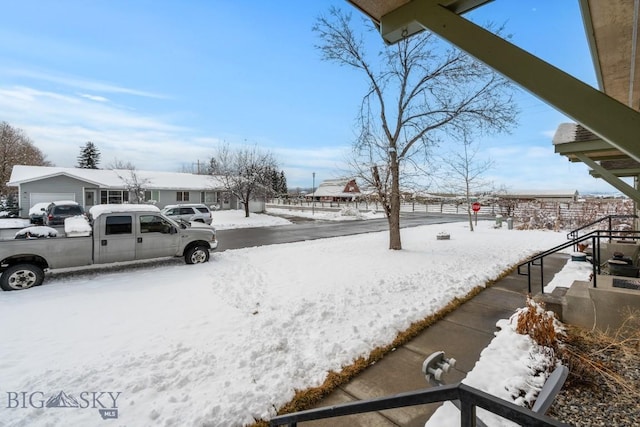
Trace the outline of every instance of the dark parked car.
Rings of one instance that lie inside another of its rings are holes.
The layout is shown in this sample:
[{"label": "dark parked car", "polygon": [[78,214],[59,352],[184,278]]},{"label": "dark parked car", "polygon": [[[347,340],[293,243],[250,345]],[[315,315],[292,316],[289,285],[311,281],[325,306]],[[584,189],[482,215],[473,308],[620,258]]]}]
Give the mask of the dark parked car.
[{"label": "dark parked car", "polygon": [[44,219],[44,225],[50,226],[63,225],[65,218],[71,217],[79,215],[84,215],[84,212],[82,208],[78,203],[71,201],[61,201],[49,204]]},{"label": "dark parked car", "polygon": [[50,204],[49,202],[40,202],[42,203],[37,203],[32,207],[31,207],[29,211],[29,215],[30,223],[38,225],[44,224],[44,218],[46,214],[47,209]]}]

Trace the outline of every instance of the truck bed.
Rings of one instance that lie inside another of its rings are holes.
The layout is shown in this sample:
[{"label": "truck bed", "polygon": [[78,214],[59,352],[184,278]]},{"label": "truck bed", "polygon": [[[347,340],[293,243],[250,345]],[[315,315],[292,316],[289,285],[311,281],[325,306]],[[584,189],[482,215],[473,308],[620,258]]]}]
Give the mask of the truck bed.
[{"label": "truck bed", "polygon": [[27,254],[44,258],[47,262],[49,268],[62,268],[88,265],[92,264],[93,246],[93,242],[92,237],[60,237],[40,239],[25,239],[5,240],[0,243],[0,262],[6,258],[18,256],[22,254]]}]

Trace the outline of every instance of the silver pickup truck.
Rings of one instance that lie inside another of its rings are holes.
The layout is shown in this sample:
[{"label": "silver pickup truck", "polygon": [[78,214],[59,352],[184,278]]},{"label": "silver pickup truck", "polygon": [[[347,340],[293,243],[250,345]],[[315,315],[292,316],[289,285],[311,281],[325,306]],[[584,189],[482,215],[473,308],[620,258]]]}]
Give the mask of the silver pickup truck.
[{"label": "silver pickup truck", "polygon": [[215,228],[208,226],[190,227],[172,220],[161,214],[156,207],[148,205],[99,205],[90,210],[91,225],[86,224],[84,230],[66,229],[63,237],[5,240],[0,243],[0,288],[7,291],[25,289],[42,284],[45,270],[166,257],[184,257],[187,264],[203,263],[209,261],[209,252],[217,248]]}]

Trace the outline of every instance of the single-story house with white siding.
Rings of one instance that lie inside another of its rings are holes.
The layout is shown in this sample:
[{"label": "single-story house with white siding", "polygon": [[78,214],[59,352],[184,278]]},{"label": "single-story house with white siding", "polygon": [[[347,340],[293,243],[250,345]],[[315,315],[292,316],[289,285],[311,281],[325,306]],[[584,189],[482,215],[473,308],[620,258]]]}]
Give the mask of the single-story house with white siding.
[{"label": "single-story house with white siding", "polygon": [[[161,209],[167,205],[183,203],[203,203],[208,206],[215,205],[220,209],[241,209],[240,204],[237,199],[223,189],[222,182],[214,176],[185,173],[129,170],[91,169],[15,165],[7,186],[18,187],[20,216],[26,218],[30,207],[40,202],[50,202],[60,200],[74,200],[88,210],[92,205],[128,203],[132,198],[130,191],[134,176],[139,183],[143,183],[145,202],[152,203]],[[264,210],[264,201],[256,200],[250,210],[255,212]]]}]

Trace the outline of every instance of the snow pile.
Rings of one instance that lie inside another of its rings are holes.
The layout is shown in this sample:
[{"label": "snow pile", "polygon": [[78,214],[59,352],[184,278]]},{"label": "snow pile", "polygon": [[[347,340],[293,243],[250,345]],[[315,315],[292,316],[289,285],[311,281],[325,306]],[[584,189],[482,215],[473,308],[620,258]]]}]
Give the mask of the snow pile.
[{"label": "snow pile", "polygon": [[58,233],[55,229],[45,226],[33,226],[24,228],[15,233],[15,239],[33,239],[44,238],[57,237]]},{"label": "snow pile", "polygon": [[92,228],[87,219],[84,215],[72,216],[74,217],[65,218],[64,224],[65,234],[68,237],[74,237],[91,236]]},{"label": "snow pile", "polygon": [[[500,328],[491,342],[482,352],[478,361],[462,382],[466,384],[516,404],[530,407],[545,382],[547,373],[554,368],[554,358],[548,350],[538,345],[527,335],[521,335],[516,332],[517,317],[514,315],[510,320],[499,320],[496,327]],[[545,292],[550,292],[558,286],[570,287],[574,280],[587,280],[593,268],[590,263],[569,260],[562,270],[556,274],[545,288]],[[449,402],[445,402],[426,423],[425,427],[460,426],[460,414],[457,408]],[[499,427],[510,427],[516,425],[480,408],[477,414],[487,425]],[[561,324],[554,322],[556,330],[561,331]]]},{"label": "snow pile", "polygon": [[288,220],[282,218],[264,214],[255,213],[251,213],[249,218],[244,216],[244,211],[236,210],[224,210],[220,211],[212,211],[212,225],[218,230],[223,230],[240,228],[261,227],[267,226],[288,225],[292,223]]},{"label": "snow pile", "polygon": [[544,292],[549,293],[559,286],[566,287],[570,287],[574,280],[589,281],[593,270],[593,266],[590,262],[569,260],[562,270],[556,274],[552,280],[544,287]]},{"label": "snow pile", "polygon": [[353,217],[356,219],[362,219],[363,216],[359,210],[354,207],[349,206],[345,206],[340,210],[339,215],[345,217]]},{"label": "snow pile", "polygon": [[[500,398],[522,406],[530,405],[544,385],[553,360],[546,349],[536,344],[530,336],[516,333],[515,318],[500,320],[496,325],[501,330],[495,333],[495,337],[491,342],[482,352],[479,360],[471,371],[462,382],[470,386]],[[450,402],[444,402],[426,423],[424,427],[447,427],[460,426],[460,411]],[[478,407],[477,415],[486,425],[494,427],[510,427],[518,425]],[[524,391],[524,396],[519,395],[520,391]]]},{"label": "snow pile", "polygon": [[[473,234],[464,222],[446,226],[457,238],[442,245],[434,241],[441,225],[402,229],[403,251],[388,251],[388,232],[274,245],[213,253],[209,263],[187,266],[172,260],[153,264],[153,268],[127,268],[120,272],[94,272],[50,278],[43,286],[23,291],[0,293],[0,324],[15,325],[4,330],[0,352],[0,392],[42,392],[44,401],[63,392],[82,403],[82,393],[104,392],[103,404],[118,411],[118,425],[241,426],[275,415],[275,409],[288,402],[296,391],[321,384],[330,370],[337,370],[378,347],[390,343],[399,331],[443,308],[447,303],[494,278],[526,256],[566,241],[564,233],[494,229],[490,221],[480,223]],[[27,406],[1,409],[0,426],[96,425],[104,422],[98,409],[82,407],[65,410]],[[525,375],[528,370],[514,366],[531,348],[530,343],[510,335],[500,344],[506,347],[501,375],[513,368]],[[15,322],[16,318],[54,319],[57,325],[66,325],[64,332],[54,331],[42,322]],[[483,377],[495,381],[496,373]]]}]

